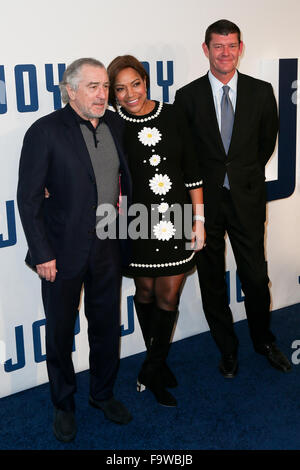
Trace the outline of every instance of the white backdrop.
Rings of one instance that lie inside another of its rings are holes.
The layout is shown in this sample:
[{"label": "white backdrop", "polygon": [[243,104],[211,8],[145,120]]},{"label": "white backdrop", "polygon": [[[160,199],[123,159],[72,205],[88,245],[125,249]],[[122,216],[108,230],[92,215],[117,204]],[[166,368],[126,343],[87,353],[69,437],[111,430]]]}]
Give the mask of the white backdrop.
[{"label": "white backdrop", "polygon": [[[0,346],[0,397],[28,388],[47,381],[44,341],[44,317],[40,294],[40,283],[36,275],[24,265],[26,244],[16,205],[17,171],[22,140],[26,129],[39,117],[52,111],[59,101],[56,86],[60,69],[78,57],[95,57],[107,65],[115,56],[130,53],[149,64],[152,98],[173,102],[176,89],[205,73],[209,66],[201,48],[206,27],[217,19],[226,18],[236,22],[242,30],[245,48],[239,67],[240,71],[272,82],[277,98],[279,91],[278,59],[298,58],[300,54],[298,19],[300,14],[299,0],[226,0],[210,3],[203,0],[187,0],[183,2],[172,0],[135,1],[131,0],[113,0],[109,3],[90,0],[86,5],[83,1],[70,0],[60,1],[18,0],[1,6],[0,111]],[[299,252],[300,222],[298,217],[300,204],[299,183],[299,157],[297,152],[296,170],[282,148],[279,156],[275,153],[267,169],[268,181],[278,183],[283,192],[268,204],[266,239],[266,250],[271,281],[272,310],[300,302],[300,259]],[[202,310],[200,294],[196,273],[187,278],[180,305],[180,313],[174,340],[193,335],[208,329]],[[144,350],[141,334],[132,306],[133,285],[131,280],[123,278],[121,357],[127,356]],[[228,279],[230,283],[230,302],[236,321],[245,317],[241,293],[236,284],[236,270],[229,242],[227,256]],[[76,332],[73,359],[77,371],[88,368],[88,349],[84,314],[81,308],[79,327]],[[285,86],[285,94],[296,102],[295,87],[290,79]],[[289,126],[293,124],[293,118],[284,110]],[[279,159],[288,171],[279,172]],[[287,140],[296,148],[296,137]]]}]

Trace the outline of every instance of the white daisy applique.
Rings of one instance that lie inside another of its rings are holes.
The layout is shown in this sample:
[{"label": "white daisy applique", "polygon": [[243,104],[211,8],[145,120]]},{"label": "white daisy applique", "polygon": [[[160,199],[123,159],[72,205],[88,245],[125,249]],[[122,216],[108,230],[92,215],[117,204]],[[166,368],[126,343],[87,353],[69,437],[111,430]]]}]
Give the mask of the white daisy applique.
[{"label": "white daisy applique", "polygon": [[155,236],[158,240],[165,241],[167,241],[173,237],[176,231],[172,222],[168,221],[161,221],[153,227],[153,231]]},{"label": "white daisy applique", "polygon": [[145,127],[138,133],[138,137],[142,144],[148,146],[155,146],[161,139],[161,134],[156,127],[151,128],[147,127]]},{"label": "white daisy applique", "polygon": [[172,185],[172,183],[170,179],[167,175],[157,174],[149,180],[149,184],[151,189],[155,194],[160,195],[165,195],[170,189]]},{"label": "white daisy applique", "polygon": [[158,212],[160,213],[164,213],[168,210],[169,206],[169,204],[164,202],[162,203],[158,206]]},{"label": "white daisy applique", "polygon": [[161,157],[158,155],[152,155],[152,156],[149,160],[151,166],[155,166],[159,165],[160,161],[161,161]]}]

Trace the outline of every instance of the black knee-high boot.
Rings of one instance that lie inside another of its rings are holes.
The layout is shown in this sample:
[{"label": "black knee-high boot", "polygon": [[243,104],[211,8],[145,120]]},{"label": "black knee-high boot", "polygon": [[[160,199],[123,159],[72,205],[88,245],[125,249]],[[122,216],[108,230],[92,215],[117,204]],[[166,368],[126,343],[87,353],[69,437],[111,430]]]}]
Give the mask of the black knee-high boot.
[{"label": "black knee-high boot", "polygon": [[[155,329],[155,315],[157,315],[154,310],[155,303],[142,303],[137,301],[135,296],[134,298],[134,302],[137,315],[138,319],[141,329],[146,348],[148,351],[153,335],[153,329]],[[178,384],[176,377],[170,369],[166,362],[163,362],[161,370],[161,379],[163,386],[169,388],[175,388]]]},{"label": "black knee-high boot", "polygon": [[153,307],[152,336],[148,349],[146,359],[138,376],[138,391],[142,391],[147,387],[154,395],[158,403],[167,406],[176,406],[177,404],[176,400],[171,393],[166,390],[161,380],[162,372],[169,350],[169,344],[177,314],[177,311],[166,311],[155,306]]},{"label": "black knee-high boot", "polygon": [[153,310],[154,304],[153,302],[149,303],[142,303],[137,301],[135,296],[134,299],[135,308],[139,323],[142,333],[145,344],[147,351],[150,344],[151,338],[151,325],[153,321]]}]

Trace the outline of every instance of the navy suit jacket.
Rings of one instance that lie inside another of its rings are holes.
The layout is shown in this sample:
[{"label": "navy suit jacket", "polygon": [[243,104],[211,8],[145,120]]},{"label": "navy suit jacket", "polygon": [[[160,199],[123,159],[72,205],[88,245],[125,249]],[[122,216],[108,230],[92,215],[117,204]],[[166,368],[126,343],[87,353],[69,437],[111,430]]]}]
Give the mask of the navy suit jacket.
[{"label": "navy suit jacket", "polygon": [[234,123],[230,147],[227,156],[224,149],[218,125],[210,82],[207,74],[195,80],[177,91],[174,103],[183,110],[186,116],[190,127],[202,172],[204,195],[206,223],[213,223],[218,213],[225,174],[227,172],[229,180],[232,199],[240,221],[246,230],[255,230],[256,226],[260,228],[265,219],[266,194],[265,181],[265,166],[272,154],[275,146],[278,126],[277,106],[271,84],[240,73],[238,73],[237,92],[237,98]]},{"label": "navy suit jacket", "polygon": [[[29,249],[25,261],[32,267],[56,258],[58,274],[64,278],[73,277],[83,269],[87,261],[92,241],[95,237],[96,215],[98,200],[96,181],[90,157],[79,125],[70,106],[65,107],[39,119],[29,128],[25,135],[21,155],[19,171],[19,181],[17,195],[19,211]],[[126,157],[122,149],[123,131],[123,122],[116,113],[106,110],[104,119],[112,134],[118,153],[120,161],[120,182],[122,194],[128,196],[130,202],[131,188],[131,182]],[[44,193],[45,186],[49,190],[51,197],[45,199]]]}]

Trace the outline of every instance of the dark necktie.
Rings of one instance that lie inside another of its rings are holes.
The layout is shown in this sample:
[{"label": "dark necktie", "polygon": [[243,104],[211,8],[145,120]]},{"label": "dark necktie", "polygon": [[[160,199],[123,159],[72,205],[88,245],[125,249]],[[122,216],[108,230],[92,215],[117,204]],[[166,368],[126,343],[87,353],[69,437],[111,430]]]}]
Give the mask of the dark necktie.
[{"label": "dark necktie", "polygon": [[[221,136],[223,144],[226,154],[228,154],[231,138],[234,120],[234,112],[232,104],[229,97],[229,93],[230,87],[226,85],[222,87],[223,89],[223,94],[221,102]],[[225,175],[224,186],[229,189],[229,184],[227,174]]]}]

